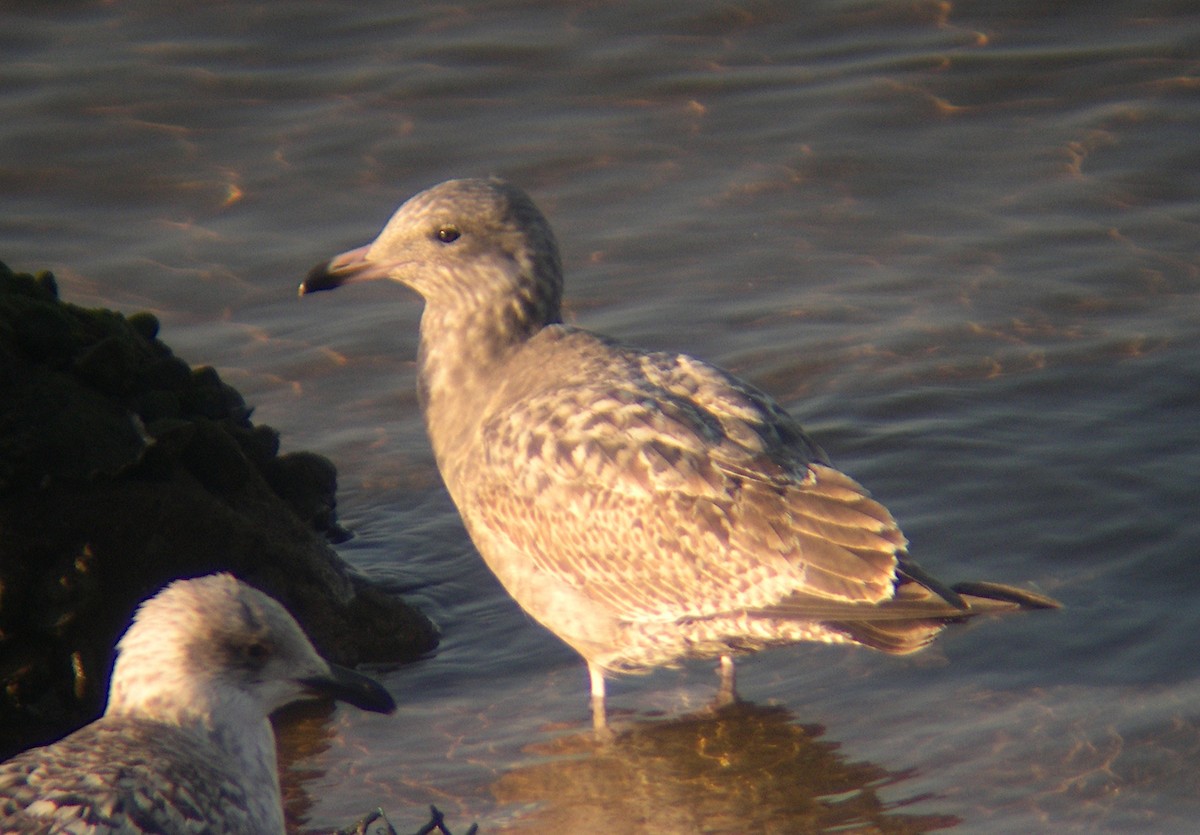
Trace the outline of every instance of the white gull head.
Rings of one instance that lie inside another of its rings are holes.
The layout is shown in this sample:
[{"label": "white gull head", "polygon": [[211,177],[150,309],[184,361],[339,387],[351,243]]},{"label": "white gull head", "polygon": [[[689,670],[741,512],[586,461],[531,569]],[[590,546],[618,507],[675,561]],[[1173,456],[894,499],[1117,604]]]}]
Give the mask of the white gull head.
[{"label": "white gull head", "polygon": [[391,712],[396,704],[374,680],[324,661],[291,615],[278,602],[226,573],[174,582],[142,605],[119,644],[105,716],[53,745],[28,751],[0,765],[0,819],[5,829],[99,832],[200,831],[282,833],[284,829],[273,733],[268,716],[292,701],[327,695],[376,712]]}]

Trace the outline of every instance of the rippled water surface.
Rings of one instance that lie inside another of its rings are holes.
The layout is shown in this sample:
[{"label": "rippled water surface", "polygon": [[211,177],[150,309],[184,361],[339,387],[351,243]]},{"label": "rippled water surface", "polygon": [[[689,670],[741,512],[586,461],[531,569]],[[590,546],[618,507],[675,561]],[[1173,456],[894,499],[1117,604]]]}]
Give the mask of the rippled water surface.
[{"label": "rippled water surface", "polygon": [[[214,364],[284,436],[284,447],[326,453],[340,467],[342,521],[358,535],[340,549],[360,569],[404,591],[439,623],[445,638],[435,658],[381,674],[403,705],[395,718],[341,711],[293,718],[284,733],[296,831],[329,831],[381,805],[400,831],[415,831],[434,802],[456,832],[475,820],[485,832],[1193,831],[1200,812],[1200,509],[1200,17],[1191,3],[717,2],[184,3],[0,3],[0,258],[18,270],[54,269],[66,301],[158,313],[166,342],[193,364]],[[743,706],[715,716],[705,713],[716,680],[705,664],[614,682],[609,696],[621,735],[605,749],[591,742],[583,662],[514,607],[475,554],[439,481],[412,392],[419,303],[399,286],[363,285],[297,302],[295,288],[311,264],[371,239],[404,197],[443,178],[500,173],[529,189],[556,227],[565,256],[570,320],[648,347],[688,351],[721,364],[776,394],[844,468],[893,509],[924,567],[945,578],[1027,583],[1064,601],[1065,610],[972,624],[911,659],[819,646],[770,651],[739,665]]]}]

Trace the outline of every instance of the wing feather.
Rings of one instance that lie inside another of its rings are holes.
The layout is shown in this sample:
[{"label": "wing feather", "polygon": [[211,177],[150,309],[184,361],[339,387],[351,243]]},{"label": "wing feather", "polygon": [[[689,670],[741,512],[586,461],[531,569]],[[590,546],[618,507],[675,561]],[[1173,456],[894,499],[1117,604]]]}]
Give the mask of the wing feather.
[{"label": "wing feather", "polygon": [[129,719],[111,720],[105,717],[45,749],[32,749],[0,765],[0,819],[34,828],[48,824],[49,831],[117,831],[199,833],[206,832],[249,832],[253,821],[244,787],[228,779],[218,755],[212,749],[200,750],[195,737],[171,726]]},{"label": "wing feather", "polygon": [[618,373],[593,373],[594,387],[573,379],[560,387],[545,387],[492,414],[481,427],[479,464],[468,483],[471,528],[506,540],[505,545],[563,583],[582,588],[629,620],[688,618],[770,605],[797,593],[835,601],[873,603],[892,596],[898,557],[906,542],[889,513],[851,479],[826,465],[824,454],[768,396],[707,365],[676,355],[629,353]]}]

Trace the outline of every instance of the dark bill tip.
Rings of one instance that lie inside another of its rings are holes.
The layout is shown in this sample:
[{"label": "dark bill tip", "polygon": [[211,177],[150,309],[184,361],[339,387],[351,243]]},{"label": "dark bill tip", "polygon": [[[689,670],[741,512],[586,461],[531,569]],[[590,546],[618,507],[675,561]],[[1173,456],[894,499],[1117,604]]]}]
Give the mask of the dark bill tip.
[{"label": "dark bill tip", "polygon": [[299,295],[302,296],[316,292],[335,289],[343,284],[348,279],[348,275],[335,273],[330,270],[330,262],[324,262],[312,268],[299,287]]},{"label": "dark bill tip", "polygon": [[338,665],[330,664],[330,675],[306,679],[301,682],[315,694],[327,696],[347,703],[364,710],[382,713],[392,713],[396,708],[396,703],[389,693],[374,679]]}]

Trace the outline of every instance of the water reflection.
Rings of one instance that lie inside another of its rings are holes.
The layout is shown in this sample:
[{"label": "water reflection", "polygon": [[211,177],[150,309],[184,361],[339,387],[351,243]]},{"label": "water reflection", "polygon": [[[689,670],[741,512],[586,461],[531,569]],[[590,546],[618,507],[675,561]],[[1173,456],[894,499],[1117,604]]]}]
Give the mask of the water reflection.
[{"label": "water reflection", "polygon": [[272,720],[276,735],[282,798],[288,832],[296,832],[300,824],[308,818],[315,802],[305,790],[304,785],[325,775],[323,770],[314,765],[320,755],[332,747],[335,735],[332,719],[335,709],[331,703],[313,701],[293,704],[273,715]]},{"label": "water reflection", "polygon": [[847,760],[836,742],[821,739],[825,729],[818,725],[800,725],[786,708],[740,703],[709,712],[667,721],[639,721],[607,742],[597,742],[590,730],[531,747],[530,752],[547,758],[504,774],[492,788],[501,804],[529,804],[536,809],[507,832],[636,833],[824,832],[836,828],[841,831],[909,833],[951,828],[960,821],[952,816],[900,814],[896,810],[922,798],[884,802],[877,793],[912,776],[912,772],[893,772],[871,762]]}]

